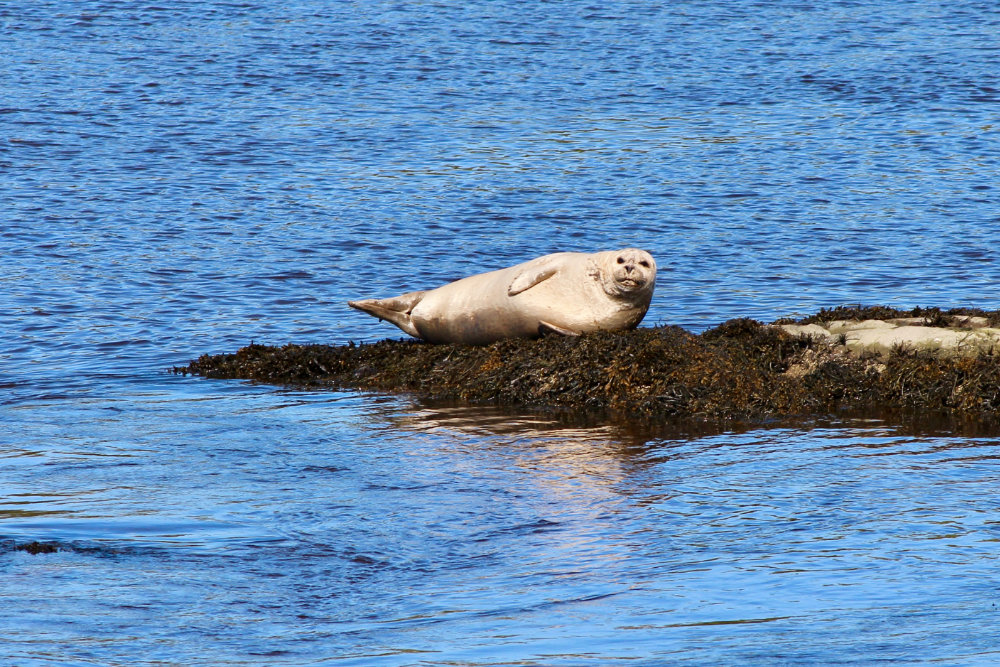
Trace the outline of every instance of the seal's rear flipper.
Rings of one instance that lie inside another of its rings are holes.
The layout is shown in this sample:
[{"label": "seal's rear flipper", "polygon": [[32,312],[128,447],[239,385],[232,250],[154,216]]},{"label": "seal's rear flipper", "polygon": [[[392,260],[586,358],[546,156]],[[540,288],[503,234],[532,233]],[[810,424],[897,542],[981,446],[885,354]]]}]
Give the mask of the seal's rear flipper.
[{"label": "seal's rear flipper", "polygon": [[580,332],[555,325],[545,321],[540,321],[538,327],[538,332],[541,337],[548,334],[556,334],[564,336],[581,336]]},{"label": "seal's rear flipper", "polygon": [[424,291],[408,293],[397,297],[382,299],[369,299],[347,302],[349,306],[367,313],[379,319],[388,321],[407,333],[417,338],[421,337],[411,319],[410,314],[413,308],[420,302],[424,295]]}]

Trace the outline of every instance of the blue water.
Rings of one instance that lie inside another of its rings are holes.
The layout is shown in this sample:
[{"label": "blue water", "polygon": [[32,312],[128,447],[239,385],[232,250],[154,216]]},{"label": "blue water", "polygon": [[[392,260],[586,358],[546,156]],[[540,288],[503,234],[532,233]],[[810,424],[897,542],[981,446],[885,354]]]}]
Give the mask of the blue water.
[{"label": "blue water", "polygon": [[[358,392],[313,392],[170,375],[165,368],[250,343],[348,342],[401,335],[343,304],[349,298],[393,295],[560,250],[649,249],[661,268],[647,324],[673,323],[698,331],[738,316],[770,320],[847,303],[1000,308],[1000,8],[971,0],[895,2],[436,2],[37,2],[0,8],[0,663],[21,665],[251,664],[422,665],[577,665],[905,663],[994,664],[1000,660],[998,433],[886,414],[770,424],[720,432],[685,424],[665,430]],[[58,543],[60,552],[32,555],[12,548],[31,540]]]}]

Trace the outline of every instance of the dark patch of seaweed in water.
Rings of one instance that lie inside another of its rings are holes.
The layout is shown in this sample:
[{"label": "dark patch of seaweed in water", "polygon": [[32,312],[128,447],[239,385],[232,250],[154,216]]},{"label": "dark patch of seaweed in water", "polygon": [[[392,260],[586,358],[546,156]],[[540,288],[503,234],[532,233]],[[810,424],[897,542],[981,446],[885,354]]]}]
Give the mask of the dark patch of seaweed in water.
[{"label": "dark patch of seaweed in water", "polygon": [[54,553],[61,550],[60,546],[57,543],[32,541],[27,543],[14,544],[12,548],[15,551],[20,551],[35,555],[41,554]]},{"label": "dark patch of seaweed in water", "polygon": [[105,546],[86,545],[73,542],[53,541],[42,541],[34,540],[22,543],[12,539],[0,539],[0,553],[9,552],[22,552],[34,555],[42,555],[63,552],[69,552],[101,556],[116,556],[131,551],[136,551],[135,548],[124,549]]}]

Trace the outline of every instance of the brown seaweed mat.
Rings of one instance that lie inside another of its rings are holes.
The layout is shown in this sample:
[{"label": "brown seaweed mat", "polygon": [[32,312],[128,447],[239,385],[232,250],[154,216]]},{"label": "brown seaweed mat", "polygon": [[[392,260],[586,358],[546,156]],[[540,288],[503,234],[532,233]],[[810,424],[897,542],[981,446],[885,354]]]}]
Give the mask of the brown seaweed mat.
[{"label": "brown seaweed mat", "polygon": [[[748,420],[811,415],[858,409],[912,409],[991,417],[1000,407],[1000,357],[988,352],[970,357],[949,357],[899,348],[884,356],[851,355],[837,345],[787,333],[750,319],[735,319],[697,335],[671,325],[620,332],[602,332],[574,338],[552,336],[537,340],[506,340],[482,347],[428,344],[413,340],[385,340],[370,344],[269,346],[252,344],[232,354],[206,355],[172,372],[215,378],[238,378],[283,385],[413,392],[429,398],[539,408],[559,408],[654,419],[683,417]],[[921,316],[934,323],[951,314],[975,314],[997,319],[997,313],[966,309],[917,309],[904,311],[883,307],[841,307],[796,321]]]}]

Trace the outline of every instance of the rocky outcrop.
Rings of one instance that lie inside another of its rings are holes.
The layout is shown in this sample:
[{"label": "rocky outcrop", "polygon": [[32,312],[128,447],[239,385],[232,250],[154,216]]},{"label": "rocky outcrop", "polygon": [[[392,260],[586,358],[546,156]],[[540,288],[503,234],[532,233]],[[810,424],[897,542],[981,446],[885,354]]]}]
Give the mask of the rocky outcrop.
[{"label": "rocky outcrop", "polygon": [[910,409],[990,416],[1000,410],[1000,357],[994,355],[1000,322],[1000,313],[928,310],[900,311],[883,308],[841,308],[794,321],[786,320],[767,325],[750,319],[732,320],[698,335],[670,326],[588,334],[578,337],[549,336],[538,340],[508,339],[484,346],[436,345],[408,340],[386,340],[371,344],[247,346],[232,354],[206,355],[172,371],[177,373],[309,387],[412,392],[426,397],[467,402],[560,409],[652,419],[683,417],[748,420],[833,413],[844,409]]}]

